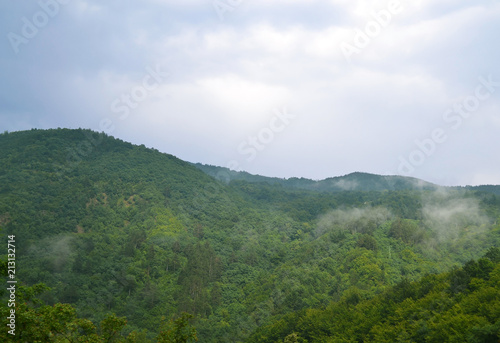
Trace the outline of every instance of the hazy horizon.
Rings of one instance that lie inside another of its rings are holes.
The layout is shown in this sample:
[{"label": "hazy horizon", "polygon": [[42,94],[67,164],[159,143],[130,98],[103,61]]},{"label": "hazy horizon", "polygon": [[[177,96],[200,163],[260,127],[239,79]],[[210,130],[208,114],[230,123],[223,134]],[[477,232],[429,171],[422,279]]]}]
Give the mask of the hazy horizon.
[{"label": "hazy horizon", "polygon": [[[322,181],[327,179],[344,177],[353,174],[359,173],[364,174],[368,174],[380,176],[399,176],[413,178],[422,181],[434,184],[438,186],[453,187],[478,186],[493,185],[499,185],[497,184],[489,184],[467,185],[468,184],[444,185],[438,184],[424,179],[418,178],[412,176],[408,176],[393,174],[377,174],[359,170],[352,171],[345,174],[339,175],[331,175],[326,177],[322,179],[313,179],[300,176],[280,177],[280,176],[260,174],[256,173],[252,173],[246,170],[237,170],[228,168],[233,171],[245,172],[254,175],[271,178],[289,179],[294,178],[303,178],[308,179],[314,181]],[[172,155],[186,162],[193,164],[200,164],[215,167],[229,168],[227,166],[216,165],[208,163],[204,163],[197,161],[190,161],[186,160],[179,156],[174,155],[166,151],[161,151],[153,146],[146,146],[146,148],[156,150],[162,153]],[[138,146],[145,145],[141,143],[135,143],[124,141],[125,143],[129,143]],[[27,130],[15,131],[7,131],[9,133],[24,132]],[[50,128],[53,129],[67,129],[74,130],[69,128]],[[92,129],[81,128],[77,128],[84,130],[90,130]],[[116,139],[122,139],[111,135],[110,136]],[[51,130],[49,129],[36,129],[39,130]],[[101,132],[93,131],[96,133],[105,133]],[[94,150],[91,150],[90,154],[92,154]]]}]

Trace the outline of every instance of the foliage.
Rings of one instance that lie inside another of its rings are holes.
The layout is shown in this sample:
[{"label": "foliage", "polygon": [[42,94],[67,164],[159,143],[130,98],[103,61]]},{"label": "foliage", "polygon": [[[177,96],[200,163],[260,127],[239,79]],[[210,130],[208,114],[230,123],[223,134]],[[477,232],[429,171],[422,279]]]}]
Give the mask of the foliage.
[{"label": "foliage", "polygon": [[[77,318],[76,311],[71,305],[58,303],[51,306],[45,304],[37,297],[48,289],[44,284],[38,284],[31,287],[21,286],[17,289],[15,307],[2,307],[0,311],[2,320],[2,326],[10,329],[0,331],[0,338],[2,342],[56,342],[60,343],[73,342],[101,343],[108,342],[139,342],[135,339],[136,333],[131,333],[126,339],[121,333],[127,322],[124,318],[119,318],[112,314],[108,315],[100,324],[99,330],[90,320]],[[10,328],[8,325],[14,323]]]},{"label": "foliage", "polygon": [[[274,318],[269,325],[259,328],[247,342],[282,342],[293,337],[302,337],[308,342],[371,342],[375,343],[398,342],[497,342],[500,338],[500,278],[500,264],[484,258],[477,262],[472,260],[465,266],[452,272],[426,276],[417,282],[402,281],[397,285],[370,299],[351,301],[349,297],[333,303],[324,309],[301,311]],[[456,287],[450,285],[458,272],[467,274],[470,287],[457,291]]]},{"label": "foliage", "polygon": [[[153,341],[187,322],[177,322],[187,312],[194,316],[179,332],[194,332],[201,342],[242,342],[258,334],[270,341],[302,342],[342,340],[326,333],[347,332],[346,341],[386,335],[371,329],[390,321],[400,303],[410,306],[427,294],[434,294],[436,302],[441,307],[440,299],[451,301],[499,285],[494,283],[500,252],[488,248],[500,245],[500,202],[493,187],[454,189],[419,187],[414,179],[380,177],[361,173],[317,182],[303,179],[275,180],[249,175],[216,180],[191,164],[143,146],[137,146],[88,130],[27,130],[0,136],[0,225],[2,235],[16,235],[17,279],[26,298],[26,308],[20,309],[19,325],[31,323],[25,340],[106,340]],[[476,325],[466,333],[486,339],[497,329],[487,306],[470,321]],[[461,312],[442,312],[447,316],[417,328],[424,334],[433,324],[450,322],[449,327],[464,327]],[[324,323],[348,312],[346,321],[339,320],[334,328]],[[445,282],[442,276],[424,275],[449,272]],[[39,282],[47,285],[52,289],[41,292]],[[481,299],[495,296],[489,289]],[[415,287],[417,279],[427,284]],[[0,291],[3,305],[7,294]]]},{"label": "foliage", "polygon": [[187,313],[182,313],[180,317],[176,319],[171,321],[166,330],[161,331],[158,337],[158,343],[187,343],[197,341],[196,330],[189,323],[189,321],[193,316]]}]

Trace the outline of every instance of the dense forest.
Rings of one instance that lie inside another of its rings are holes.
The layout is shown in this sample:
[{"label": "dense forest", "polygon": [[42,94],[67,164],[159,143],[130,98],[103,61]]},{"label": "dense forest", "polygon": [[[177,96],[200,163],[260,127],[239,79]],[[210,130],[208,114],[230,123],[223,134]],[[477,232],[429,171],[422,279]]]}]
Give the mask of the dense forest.
[{"label": "dense forest", "polygon": [[16,259],[16,336],[8,334],[8,291],[2,286],[0,340],[7,342],[325,342],[499,342],[500,331],[500,187],[492,185],[477,187],[442,187],[411,178],[383,176],[360,173],[320,181],[268,178],[185,162],[173,156],[89,130],[52,129],[0,134],[0,231],[3,239],[2,274],[7,274],[7,237],[15,235]]}]

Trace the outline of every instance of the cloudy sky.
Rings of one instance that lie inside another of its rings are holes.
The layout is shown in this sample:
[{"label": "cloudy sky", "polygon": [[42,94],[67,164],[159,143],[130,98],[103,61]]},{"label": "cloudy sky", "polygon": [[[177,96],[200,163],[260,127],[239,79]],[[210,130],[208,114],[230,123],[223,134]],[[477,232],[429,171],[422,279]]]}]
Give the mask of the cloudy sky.
[{"label": "cloudy sky", "polygon": [[381,174],[407,175],[444,185],[500,184],[500,2],[492,0],[407,0],[403,1],[331,0],[149,0],[134,1],[60,0],[9,0],[0,2],[0,131],[15,131],[33,128],[81,127],[106,132],[123,140],[152,147],[188,161],[224,166],[268,176],[289,177],[295,176],[319,179],[360,171]]}]

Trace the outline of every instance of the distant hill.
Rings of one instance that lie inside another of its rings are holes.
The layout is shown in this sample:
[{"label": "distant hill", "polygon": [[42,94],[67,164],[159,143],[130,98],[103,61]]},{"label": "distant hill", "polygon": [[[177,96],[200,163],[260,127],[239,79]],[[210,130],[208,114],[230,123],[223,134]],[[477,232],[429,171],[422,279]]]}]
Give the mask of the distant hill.
[{"label": "distant hill", "polygon": [[304,178],[294,178],[285,179],[273,177],[268,177],[257,175],[253,175],[246,172],[239,172],[231,170],[227,168],[196,163],[195,166],[209,175],[225,182],[236,180],[241,180],[253,183],[264,182],[270,184],[278,184],[286,188],[309,190],[323,192],[364,191],[382,191],[387,190],[391,191],[402,190],[435,190],[441,187],[425,181],[410,177],[396,176],[385,176],[359,172],[355,172],[344,176],[333,177],[318,181]]},{"label": "distant hill", "polygon": [[[475,191],[491,193],[500,196],[500,185],[482,185],[478,186],[468,186],[464,187],[463,188],[470,190],[474,190]],[[463,187],[459,187],[454,187],[457,188],[462,188]]]},{"label": "distant hill", "polygon": [[315,181],[310,179],[293,177],[288,179],[256,175],[243,171],[235,171],[227,168],[197,163],[193,163],[193,165],[207,174],[221,181],[228,183],[235,180],[244,181],[251,183],[266,183],[270,185],[279,185],[285,188],[325,192],[362,191],[360,192],[375,191],[427,190],[450,189],[462,189],[485,192],[500,195],[500,185],[465,186],[449,187],[437,185],[423,180],[411,177],[390,175],[380,175],[361,172],[355,172],[342,176],[332,177],[322,180]]}]

